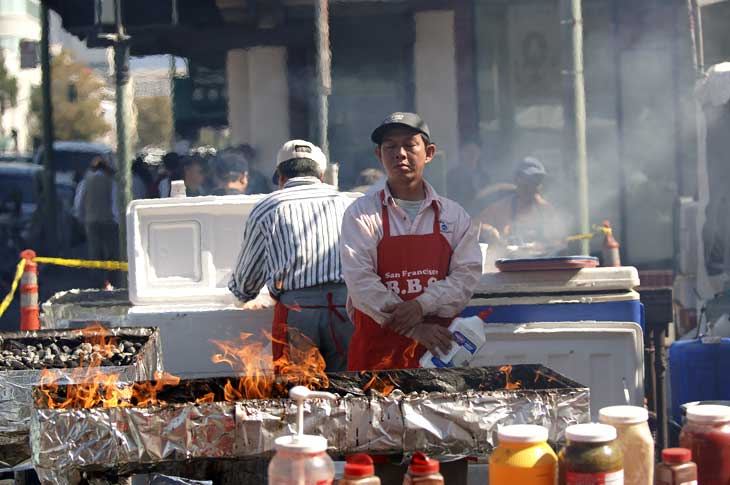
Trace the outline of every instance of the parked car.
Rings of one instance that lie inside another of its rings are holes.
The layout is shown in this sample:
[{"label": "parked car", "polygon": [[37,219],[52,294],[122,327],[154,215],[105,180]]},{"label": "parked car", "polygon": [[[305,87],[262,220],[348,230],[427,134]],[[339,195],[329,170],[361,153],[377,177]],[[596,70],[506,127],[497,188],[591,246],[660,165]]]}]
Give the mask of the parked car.
[{"label": "parked car", "polygon": [[[44,168],[37,164],[22,162],[0,162],[0,220],[3,248],[12,247],[13,251],[27,247],[33,247],[43,242],[42,228],[43,224],[42,214],[38,211],[42,187],[42,176]],[[75,184],[63,177],[56,176],[56,191],[58,203],[57,248],[47,248],[58,254],[71,246],[75,224],[72,213],[75,190]]]},{"label": "parked car", "polygon": [[[97,156],[102,156],[113,168],[115,165],[115,160],[113,150],[106,144],[75,141],[56,141],[53,145],[53,164],[57,174],[79,183],[85,172],[89,167],[91,161]],[[33,161],[39,165],[43,165],[43,147],[40,147],[35,153]]]}]

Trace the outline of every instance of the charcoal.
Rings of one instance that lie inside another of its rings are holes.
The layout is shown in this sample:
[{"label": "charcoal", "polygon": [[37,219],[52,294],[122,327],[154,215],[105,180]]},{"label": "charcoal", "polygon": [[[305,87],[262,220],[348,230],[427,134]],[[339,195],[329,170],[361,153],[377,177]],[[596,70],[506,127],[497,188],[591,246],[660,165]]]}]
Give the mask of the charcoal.
[{"label": "charcoal", "polygon": [[11,339],[0,342],[0,370],[24,370],[48,368],[67,368],[87,365],[91,362],[99,362],[103,366],[128,366],[134,364],[136,356],[144,346],[145,339],[134,340],[138,337],[126,338],[118,342],[112,341],[110,346],[102,348],[100,344],[84,341],[82,337],[74,338],[45,338],[37,339],[23,338],[15,340]]}]

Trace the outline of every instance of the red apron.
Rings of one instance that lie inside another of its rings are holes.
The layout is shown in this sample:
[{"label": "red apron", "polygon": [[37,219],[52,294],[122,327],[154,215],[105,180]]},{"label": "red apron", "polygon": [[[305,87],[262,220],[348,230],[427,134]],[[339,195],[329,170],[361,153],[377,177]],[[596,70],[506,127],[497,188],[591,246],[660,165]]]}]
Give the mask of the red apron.
[{"label": "red apron", "polygon": [[[277,299],[274,311],[272,326],[272,349],[273,359],[275,363],[286,354],[288,355],[288,318],[289,308]],[[333,341],[335,342],[336,348],[339,353],[344,355],[345,350],[337,338],[334,329],[335,324],[334,320],[335,316],[341,322],[346,322],[345,316],[337,309],[341,308],[344,309],[346,305],[334,305],[333,293],[327,293],[327,306],[310,306],[296,305],[300,309],[327,309],[329,314],[329,327]]]},{"label": "red apron", "polygon": [[[434,219],[433,230],[431,234],[391,236],[390,231],[388,207],[383,205],[382,213],[383,237],[377,248],[377,272],[385,286],[396,293],[405,301],[418,297],[431,282],[445,279],[448,273],[452,252],[452,248],[440,231],[438,202],[433,201]],[[348,370],[366,370],[412,368],[419,367],[419,360],[426,349],[409,338],[398,334],[386,327],[380,325],[363,312],[355,308],[354,315],[355,330],[351,340],[348,355]],[[437,323],[447,327],[452,319],[431,317],[425,320],[429,323]],[[381,192],[381,201],[385,200],[384,192]]]}]

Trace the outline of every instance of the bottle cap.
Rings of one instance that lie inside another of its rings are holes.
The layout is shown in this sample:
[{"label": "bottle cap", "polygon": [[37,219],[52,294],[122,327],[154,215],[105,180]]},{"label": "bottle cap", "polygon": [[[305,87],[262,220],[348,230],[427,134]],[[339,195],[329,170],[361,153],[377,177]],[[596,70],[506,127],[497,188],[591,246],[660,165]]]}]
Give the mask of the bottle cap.
[{"label": "bottle cap", "polygon": [[288,435],[280,437],[275,440],[275,447],[279,450],[295,453],[309,454],[314,453],[320,453],[326,451],[328,446],[326,438],[320,436],[310,435]]},{"label": "bottle cap", "polygon": [[344,467],[344,474],[348,477],[364,477],[373,476],[375,472],[372,458],[366,454],[355,454],[346,458],[346,463]]},{"label": "bottle cap", "polygon": [[569,426],[566,430],[566,440],[584,443],[603,443],[615,440],[617,436],[616,429],[612,426],[604,424],[592,423],[580,424]]},{"label": "bottle cap", "polygon": [[670,464],[678,464],[683,463],[690,462],[692,458],[691,450],[683,448],[670,448],[662,450],[662,462]]},{"label": "bottle cap", "polygon": [[687,420],[696,423],[704,424],[721,423],[730,421],[730,406],[714,405],[696,405],[688,408],[686,414]]},{"label": "bottle cap", "polygon": [[546,442],[548,438],[548,431],[545,427],[537,425],[510,425],[502,427],[498,430],[498,437],[500,442],[519,443],[537,443]]},{"label": "bottle cap", "polygon": [[327,447],[327,439],[321,436],[309,435],[304,434],[303,402],[307,399],[316,398],[332,400],[336,400],[336,396],[330,393],[312,391],[303,386],[296,386],[290,389],[289,393],[292,400],[296,401],[297,407],[297,434],[280,437],[275,440],[275,445],[278,450],[282,450],[294,453],[318,453],[326,451]]},{"label": "bottle cap", "polygon": [[646,422],[648,419],[648,412],[644,407],[620,405],[622,406],[611,406],[600,409],[599,414],[599,422],[606,424],[636,424]]},{"label": "bottle cap", "polygon": [[440,465],[438,461],[428,458],[428,456],[421,452],[415,452],[409,466],[409,471],[416,475],[426,475],[438,473]]}]

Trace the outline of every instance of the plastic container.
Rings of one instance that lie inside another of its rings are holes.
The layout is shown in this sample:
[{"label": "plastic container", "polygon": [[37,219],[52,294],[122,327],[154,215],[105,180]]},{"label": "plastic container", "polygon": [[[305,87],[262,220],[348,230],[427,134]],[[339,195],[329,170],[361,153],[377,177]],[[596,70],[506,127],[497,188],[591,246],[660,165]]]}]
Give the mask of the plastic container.
[{"label": "plastic container", "polygon": [[344,468],[344,477],[338,481],[338,485],[381,485],[380,479],[374,475],[374,466],[372,458],[366,454],[357,454],[348,457]]},{"label": "plastic container", "polygon": [[654,457],[654,441],[648,423],[648,412],[645,408],[636,406],[610,406],[599,410],[599,422],[616,427],[618,444],[624,456],[624,484],[629,485],[653,485]]},{"label": "plastic container", "polygon": [[730,338],[704,337],[700,339],[685,341],[678,341],[672,344],[669,350],[669,362],[671,385],[672,414],[676,422],[682,423],[682,412],[681,405],[689,402],[704,401],[730,400],[730,342]]},{"label": "plastic container", "polygon": [[542,426],[532,425],[513,425],[500,428],[498,432],[499,444],[492,454],[489,461],[489,485],[511,485],[517,483],[527,485],[554,485],[557,472],[557,456],[547,442],[548,436],[548,430]]},{"label": "plastic container", "polygon": [[698,476],[697,473],[697,465],[691,461],[692,456],[690,449],[680,448],[670,448],[662,451],[662,462],[657,465],[655,470],[656,480],[656,485],[696,485]]},{"label": "plastic container", "polygon": [[482,346],[486,340],[484,326],[484,321],[482,317],[478,316],[464,318],[457,318],[450,324],[449,329],[453,334],[455,338],[448,353],[443,356],[434,356],[431,352],[427,351],[420,359],[420,366],[426,368],[463,367],[467,366],[477,352]]},{"label": "plastic container", "polygon": [[730,483],[730,407],[717,405],[699,405],[687,408],[687,421],[680,434],[680,446],[691,450],[691,454],[697,466],[699,484],[725,484]]},{"label": "plastic container", "polygon": [[439,472],[440,465],[437,460],[429,459],[423,452],[415,452],[403,481],[403,485],[444,485],[444,478]]},{"label": "plastic container", "polygon": [[566,446],[559,452],[559,485],[623,485],[623,454],[617,442],[617,432],[613,426],[602,424],[590,423],[569,426],[566,430]]},{"label": "plastic container", "polygon": [[335,400],[335,396],[329,393],[311,391],[305,387],[297,386],[290,390],[290,397],[297,401],[298,421],[298,434],[280,437],[275,440],[276,453],[269,464],[268,473],[268,485],[330,485],[334,483],[335,473],[334,463],[327,453],[327,441],[324,437],[303,434],[303,400],[310,398],[321,398]]}]

